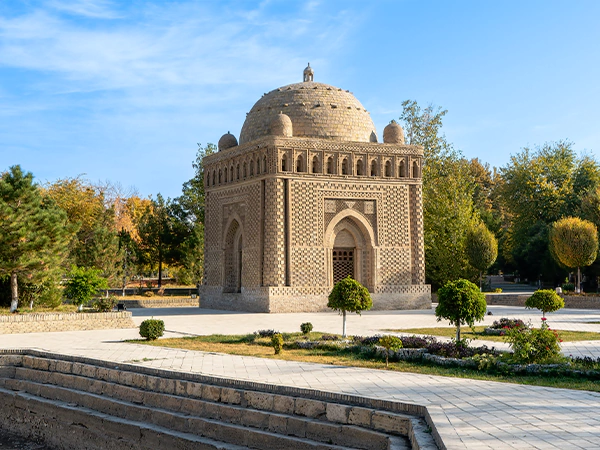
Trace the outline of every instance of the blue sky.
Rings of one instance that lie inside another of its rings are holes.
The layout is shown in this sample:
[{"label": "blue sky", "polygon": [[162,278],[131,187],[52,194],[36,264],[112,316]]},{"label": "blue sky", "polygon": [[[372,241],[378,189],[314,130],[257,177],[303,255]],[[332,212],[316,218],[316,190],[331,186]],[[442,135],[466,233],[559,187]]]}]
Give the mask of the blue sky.
[{"label": "blue sky", "polygon": [[265,91],[301,80],[303,69],[310,60],[316,80],[351,90],[371,114],[379,134],[389,121],[400,116],[402,100],[414,99],[424,106],[432,104],[448,109],[444,129],[447,139],[468,158],[477,157],[493,166],[503,166],[523,147],[569,138],[578,152],[596,156],[600,145],[600,1],[428,1],[424,0],[368,1],[221,1],[1,0],[0,9],[0,171],[18,163],[42,182],[81,175],[94,182],[106,180],[139,190],[140,195],[178,196],[183,182],[191,177],[197,143],[216,142],[227,130],[238,136],[246,113]]}]

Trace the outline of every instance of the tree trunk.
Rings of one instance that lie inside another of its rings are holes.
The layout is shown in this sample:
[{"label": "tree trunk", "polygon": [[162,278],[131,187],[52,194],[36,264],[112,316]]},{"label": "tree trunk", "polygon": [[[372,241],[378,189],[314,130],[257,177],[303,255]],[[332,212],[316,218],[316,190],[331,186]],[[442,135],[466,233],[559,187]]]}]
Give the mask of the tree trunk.
[{"label": "tree trunk", "polygon": [[343,333],[342,337],[345,338],[346,336],[346,312],[344,309],[343,314]]},{"label": "tree trunk", "polygon": [[581,272],[579,266],[577,269],[577,281],[576,292],[579,293],[581,292]]},{"label": "tree trunk", "polygon": [[482,292],[482,271],[480,271],[480,287],[479,285],[480,289],[480,292]]},{"label": "tree trunk", "polygon": [[456,328],[456,341],[457,343],[460,342],[460,323],[459,323]]},{"label": "tree trunk", "polygon": [[11,277],[11,302],[10,311],[11,313],[16,311],[18,307],[18,287],[17,274],[12,272]]},{"label": "tree trunk", "polygon": [[162,252],[159,252],[158,271],[158,288],[161,288],[162,286]]}]

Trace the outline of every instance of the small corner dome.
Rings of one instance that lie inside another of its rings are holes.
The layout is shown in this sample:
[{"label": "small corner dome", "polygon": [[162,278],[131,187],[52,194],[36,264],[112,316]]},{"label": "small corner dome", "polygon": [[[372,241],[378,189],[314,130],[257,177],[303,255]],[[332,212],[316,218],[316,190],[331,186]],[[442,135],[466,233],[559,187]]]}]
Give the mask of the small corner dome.
[{"label": "small corner dome", "polygon": [[383,135],[383,142],[393,144],[404,144],[405,142],[404,133],[402,128],[394,119],[384,128]]},{"label": "small corner dome", "polygon": [[218,144],[218,150],[220,151],[237,146],[238,142],[235,136],[229,132],[225,134],[219,139]]},{"label": "small corner dome", "polygon": [[292,122],[289,116],[281,112],[270,122],[270,131],[272,135],[280,136],[285,137],[293,137],[293,127]]}]

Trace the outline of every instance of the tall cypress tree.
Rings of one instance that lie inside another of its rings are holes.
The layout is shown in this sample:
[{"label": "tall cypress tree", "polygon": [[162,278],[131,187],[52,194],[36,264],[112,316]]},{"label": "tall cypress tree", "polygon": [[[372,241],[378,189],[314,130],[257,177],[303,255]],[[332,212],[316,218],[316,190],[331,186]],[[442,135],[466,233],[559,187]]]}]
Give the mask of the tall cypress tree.
[{"label": "tall cypress tree", "polygon": [[33,183],[33,176],[30,172],[24,173],[19,165],[12,167],[0,176],[0,275],[9,276],[11,281],[11,313],[18,308],[18,278],[23,277],[27,279],[43,279],[45,273],[50,274],[59,267],[66,254],[68,241],[71,233],[67,223],[66,213],[50,199],[42,196],[38,186]]}]

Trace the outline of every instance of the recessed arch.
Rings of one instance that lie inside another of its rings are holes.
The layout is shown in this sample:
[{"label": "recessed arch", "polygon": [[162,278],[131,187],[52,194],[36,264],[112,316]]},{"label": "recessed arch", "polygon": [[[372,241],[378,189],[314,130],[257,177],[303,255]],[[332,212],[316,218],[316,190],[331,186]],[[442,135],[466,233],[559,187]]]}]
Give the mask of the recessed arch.
[{"label": "recessed arch", "polygon": [[238,215],[234,213],[227,223],[223,239],[223,292],[230,293],[241,292],[243,277],[243,232],[242,223]]}]

